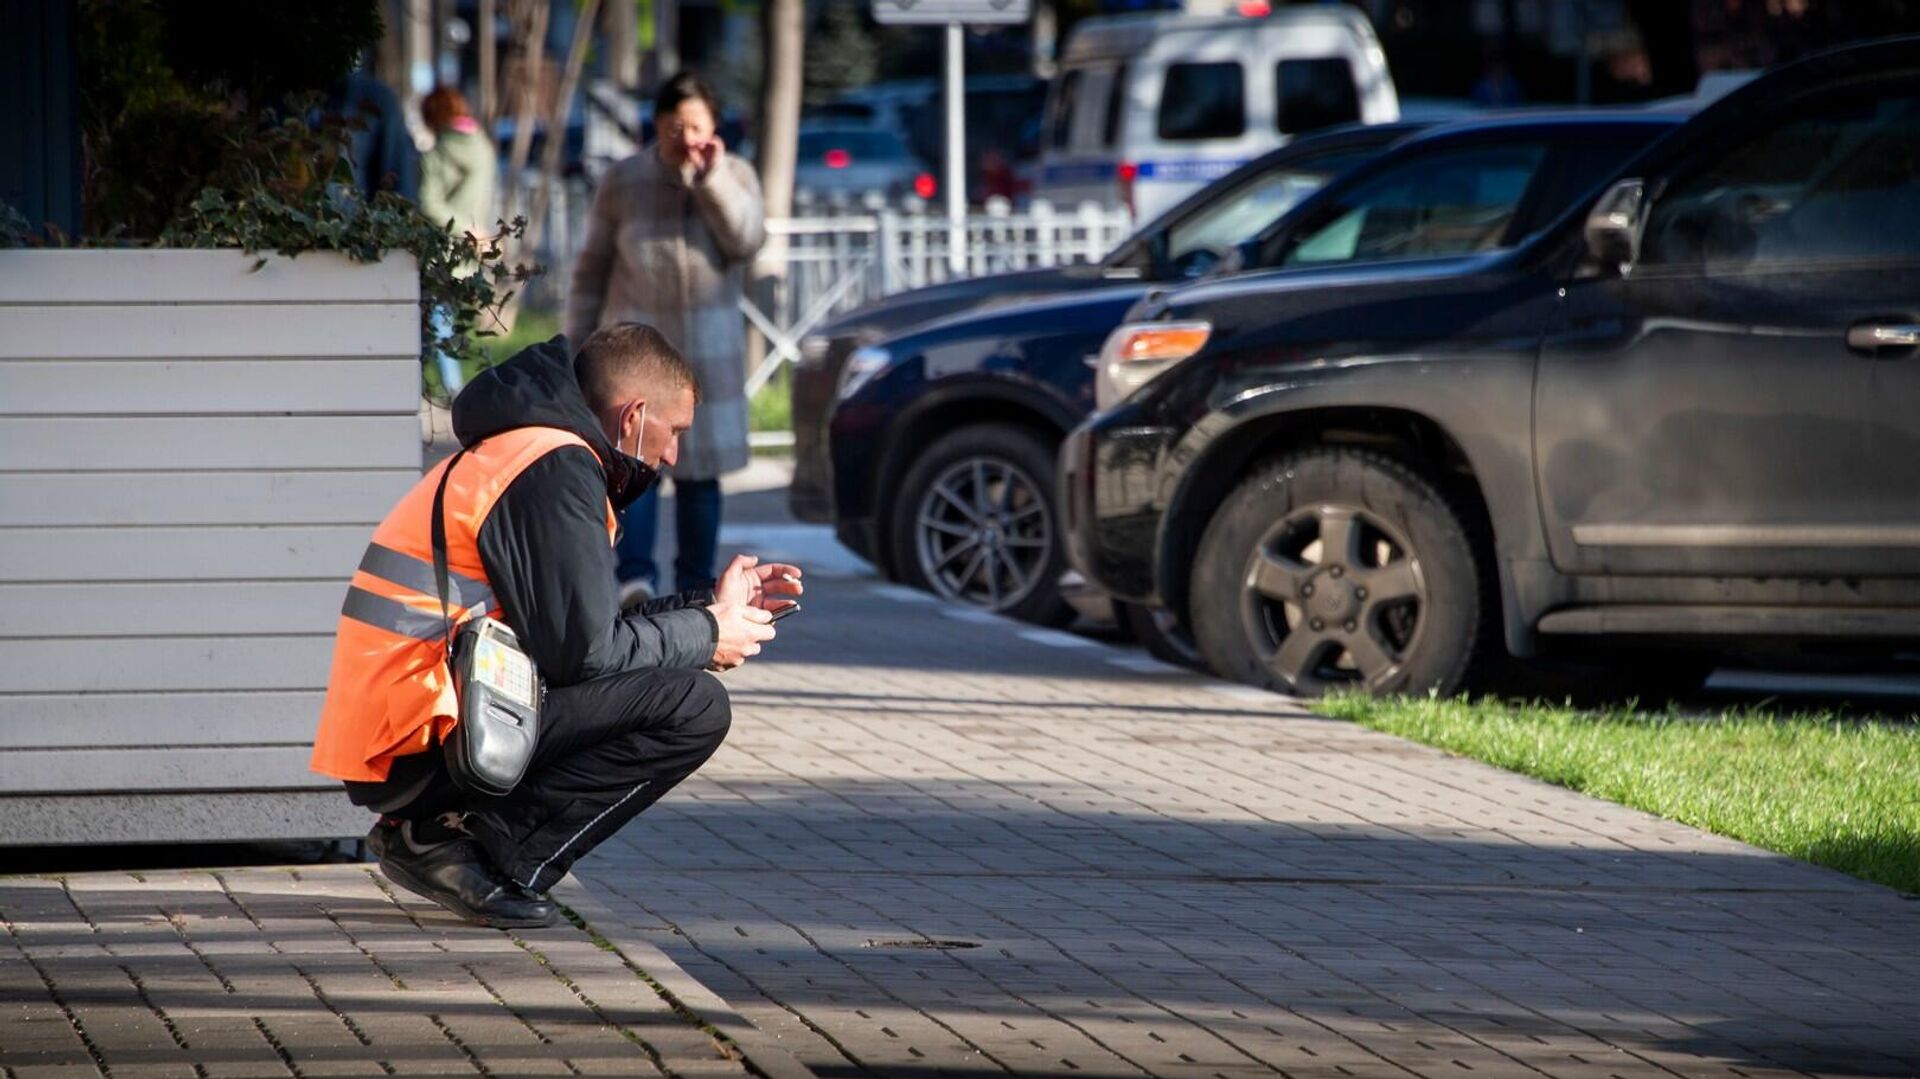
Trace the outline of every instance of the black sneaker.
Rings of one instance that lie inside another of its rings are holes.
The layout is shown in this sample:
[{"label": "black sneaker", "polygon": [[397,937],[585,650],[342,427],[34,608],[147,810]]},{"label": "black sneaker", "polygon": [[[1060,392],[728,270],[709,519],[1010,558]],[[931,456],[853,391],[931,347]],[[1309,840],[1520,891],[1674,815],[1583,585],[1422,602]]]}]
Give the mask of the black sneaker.
[{"label": "black sneaker", "polygon": [[542,928],[554,925],[559,910],[552,900],[526,891],[502,875],[488,860],[478,842],[466,836],[424,846],[412,838],[412,822],[389,823],[383,820],[369,833],[368,842],[384,875],[392,882],[438,904],[468,921],[496,928]]}]

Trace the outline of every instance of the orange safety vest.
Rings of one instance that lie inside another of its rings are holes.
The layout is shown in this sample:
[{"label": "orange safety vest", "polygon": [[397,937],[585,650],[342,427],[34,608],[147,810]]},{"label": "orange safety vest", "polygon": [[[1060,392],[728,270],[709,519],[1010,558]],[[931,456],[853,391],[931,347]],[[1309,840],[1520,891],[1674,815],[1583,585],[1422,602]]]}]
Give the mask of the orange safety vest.
[{"label": "orange safety vest", "polygon": [[[426,751],[457,723],[457,702],[445,651],[447,629],[435,578],[431,530],[434,493],[452,459],[433,468],[398,503],[374,533],[349,587],[339,623],[327,693],[310,763],[311,770],[337,779],[374,782],[386,779],[394,758]],[[477,546],[478,532],[500,496],[525,469],[553,450],[568,446],[591,447],[576,434],[552,427],[523,427],[488,438],[466,451],[447,486],[444,501],[449,575],[448,604],[454,627],[467,619],[498,611]],[[609,544],[616,534],[617,518],[610,503],[606,507]]]}]

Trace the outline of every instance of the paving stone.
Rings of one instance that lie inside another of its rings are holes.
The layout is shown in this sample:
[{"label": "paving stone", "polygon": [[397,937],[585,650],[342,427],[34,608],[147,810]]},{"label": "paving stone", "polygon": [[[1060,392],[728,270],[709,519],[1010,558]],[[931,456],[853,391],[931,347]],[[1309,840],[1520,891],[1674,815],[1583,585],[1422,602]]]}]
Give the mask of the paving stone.
[{"label": "paving stone", "polygon": [[646,1036],[670,1068],[685,1064],[688,1074],[746,1074],[740,1062],[724,1059],[712,1038],[680,1016],[642,978],[571,925],[526,936],[578,967],[613,1008],[600,1009],[564,985],[559,967],[543,963],[522,937],[463,925],[433,906],[397,903],[366,865],[145,874],[75,874],[62,881],[0,877],[0,1077],[97,1075],[96,1053],[116,1078],[431,1075],[572,1075],[574,1052],[623,1076],[661,1073],[633,1037]]},{"label": "paving stone", "polygon": [[[809,582],[809,607],[832,615],[788,628],[762,658],[727,676],[735,718],[729,742],[700,773],[575,869],[596,897],[815,1069],[883,1074],[1008,1067],[1019,1074],[1306,1075],[1547,1075],[1562,1079],[1814,1071],[1819,1060],[1887,1068],[1920,1025],[1920,905],[1848,877],[1310,713],[1286,698],[1218,694],[1197,674],[1122,669],[1107,646],[1056,648],[1019,636],[1016,623],[946,619],[938,604],[901,602],[860,579]],[[948,954],[867,948],[866,942],[950,940],[980,945]]]}]

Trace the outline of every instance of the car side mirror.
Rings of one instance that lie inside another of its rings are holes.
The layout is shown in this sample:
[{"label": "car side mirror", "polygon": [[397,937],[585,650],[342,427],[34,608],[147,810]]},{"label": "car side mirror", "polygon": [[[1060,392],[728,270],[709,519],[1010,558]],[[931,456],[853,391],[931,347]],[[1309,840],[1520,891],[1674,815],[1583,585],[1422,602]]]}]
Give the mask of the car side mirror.
[{"label": "car side mirror", "polygon": [[1638,259],[1644,214],[1645,182],[1638,177],[1618,181],[1609,187],[1594,205],[1585,222],[1584,234],[1589,255],[1603,270],[1617,272],[1624,276]]},{"label": "car side mirror", "polygon": [[1162,229],[1151,236],[1146,242],[1147,260],[1147,276],[1155,280],[1164,280],[1174,275],[1172,269],[1168,264],[1169,242],[1168,230]]}]

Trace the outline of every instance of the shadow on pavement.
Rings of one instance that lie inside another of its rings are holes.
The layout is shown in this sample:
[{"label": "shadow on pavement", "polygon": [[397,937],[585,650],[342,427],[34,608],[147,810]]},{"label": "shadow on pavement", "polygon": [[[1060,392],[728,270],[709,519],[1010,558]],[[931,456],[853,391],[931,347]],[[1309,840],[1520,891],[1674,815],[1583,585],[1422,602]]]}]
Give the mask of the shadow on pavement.
[{"label": "shadow on pavement", "polygon": [[0,873],[16,874],[73,873],[165,869],[319,865],[360,862],[355,843],[277,841],[258,843],[176,843],[46,847],[24,847],[0,849]]},{"label": "shadow on pavement", "polygon": [[[1615,842],[1458,828],[1365,826],[1333,808],[1287,820],[1173,817],[1062,783],[765,778],[726,793],[669,801],[584,864],[584,876],[685,937],[683,966],[715,965],[748,991],[827,1024],[845,1044],[862,1044],[861,1016],[909,1008],[937,1018],[956,1008],[1030,1029],[1042,1022],[1096,1030],[1120,1013],[1163,1033],[1205,1015],[1281,1056],[1257,1031],[1293,1038],[1461,1037],[1504,1048],[1529,1040],[1583,1053],[1613,1047],[1839,1075],[1902,1076],[1920,1068],[1920,903],[1811,866],[1729,845],[1722,851],[1625,848]],[[874,948],[876,939],[958,940],[980,946],[956,950]],[[1518,1073],[1548,1052],[1527,1044],[1504,1062]],[[873,1075],[916,1074],[885,1058],[861,1059]],[[1276,772],[1273,782],[1329,788],[1326,778]],[[1075,1056],[1073,1075],[1106,1074],[1099,1061]],[[1628,1075],[1649,1073],[1646,1062],[1615,1056]]]}]

